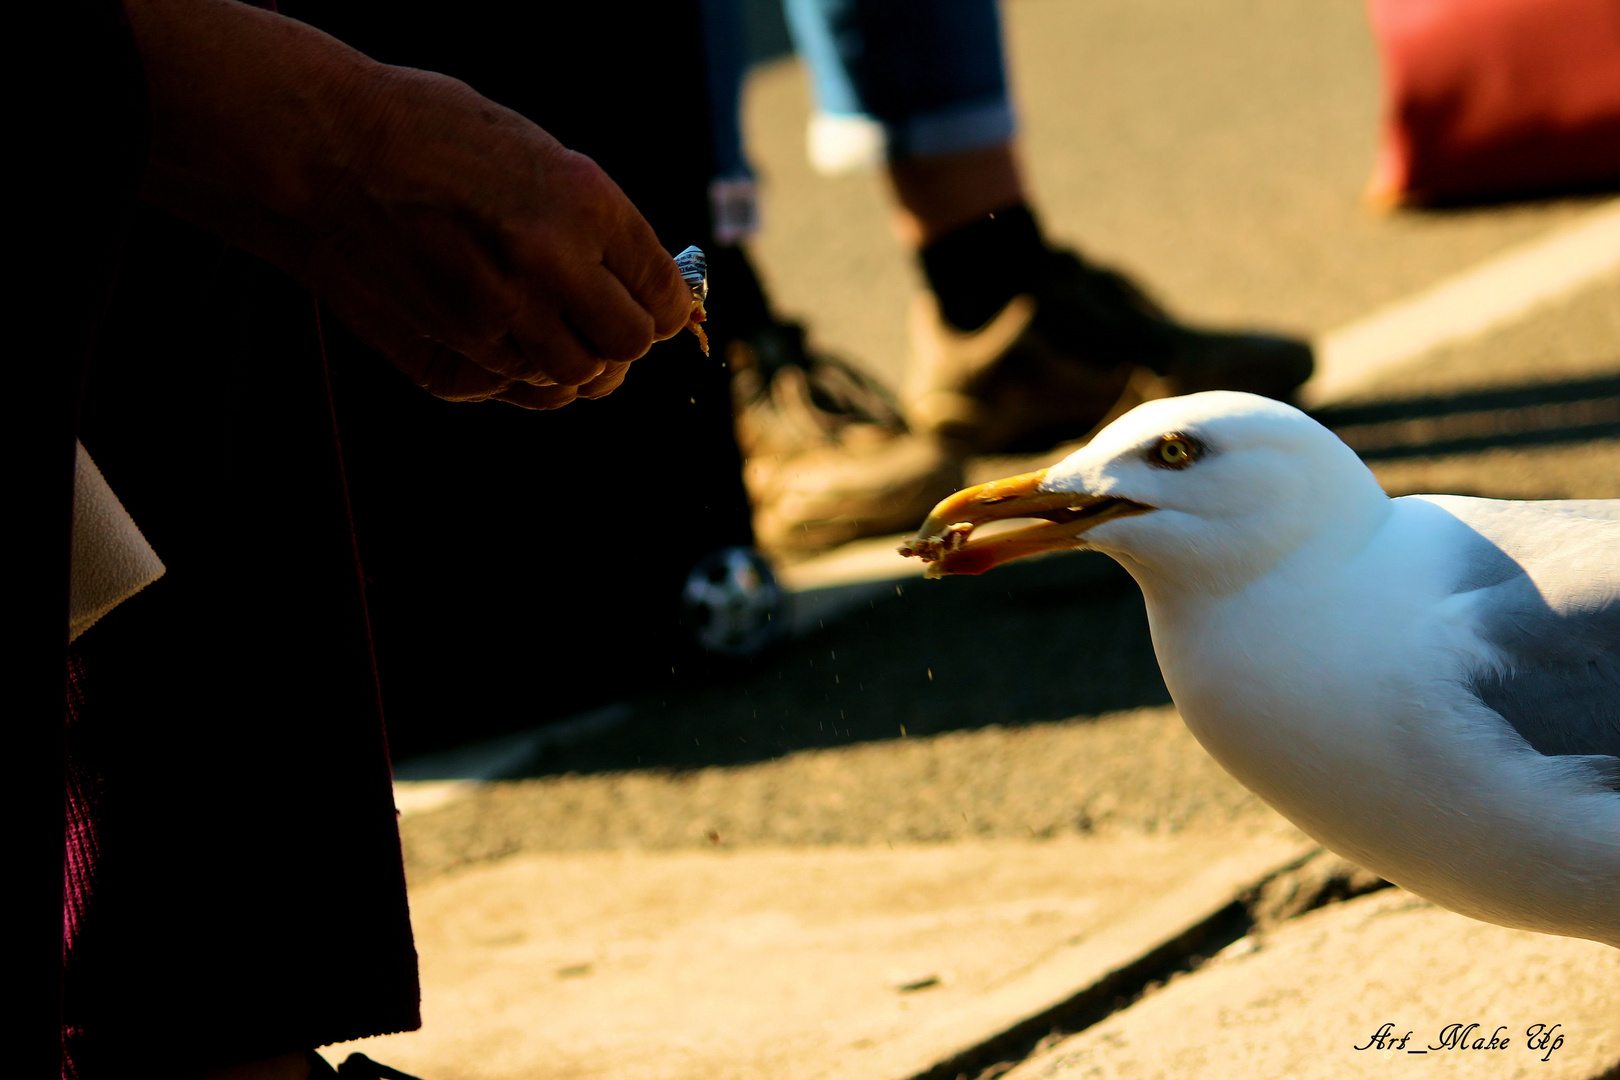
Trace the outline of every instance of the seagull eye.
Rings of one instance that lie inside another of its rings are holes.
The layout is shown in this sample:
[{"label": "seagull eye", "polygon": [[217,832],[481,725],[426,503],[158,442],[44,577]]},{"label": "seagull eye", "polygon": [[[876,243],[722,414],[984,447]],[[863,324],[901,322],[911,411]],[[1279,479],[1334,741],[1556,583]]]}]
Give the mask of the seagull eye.
[{"label": "seagull eye", "polygon": [[1182,469],[1188,467],[1197,457],[1196,449],[1192,440],[1182,434],[1168,434],[1161,437],[1157,444],[1151,449],[1148,459],[1149,464],[1161,468]]}]

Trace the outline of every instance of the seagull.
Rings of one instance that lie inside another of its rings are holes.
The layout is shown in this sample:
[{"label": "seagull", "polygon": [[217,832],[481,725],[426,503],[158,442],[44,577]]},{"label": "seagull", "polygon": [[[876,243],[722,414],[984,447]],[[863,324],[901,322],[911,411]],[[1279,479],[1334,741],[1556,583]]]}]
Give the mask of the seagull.
[{"label": "seagull", "polygon": [[[982,573],[1001,563],[1056,550],[1097,549],[1121,563],[1143,589],[1157,659],[1176,706],[1198,741],[1236,778],[1322,845],[1444,908],[1499,925],[1598,941],[1620,949],[1620,500],[1506,501],[1447,495],[1387,496],[1358,456],[1329,430],[1287,404],[1247,394],[1210,392],[1147,402],[1117,419],[1082,449],[1047,469],[964,489],[940,503],[900,553],[928,561],[928,576]],[[976,527],[1007,519],[1038,519],[1043,523],[974,538]]]}]

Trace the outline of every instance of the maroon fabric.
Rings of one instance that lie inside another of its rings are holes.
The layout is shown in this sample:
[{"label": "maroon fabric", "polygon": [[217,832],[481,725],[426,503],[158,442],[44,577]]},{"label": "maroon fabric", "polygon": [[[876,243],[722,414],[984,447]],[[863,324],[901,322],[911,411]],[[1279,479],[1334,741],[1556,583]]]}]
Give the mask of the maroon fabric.
[{"label": "maroon fabric", "polygon": [[141,1075],[143,1064],[184,1054],[175,1077],[336,1041],[418,1027],[418,988],[387,753],[365,610],[314,304],[306,293],[269,266],[164,215],[145,213],[134,230],[87,386],[79,436],[168,569],[164,577],[96,623],[75,645],[75,693],[68,743],[70,841],[65,858],[64,1075],[89,1078]]},{"label": "maroon fabric", "polygon": [[[77,948],[83,943],[88,911],[95,895],[95,873],[100,854],[98,809],[102,800],[102,780],[92,747],[82,746],[83,672],[77,657],[69,655],[64,778],[66,831],[63,873],[63,969],[75,968]],[[63,1025],[63,1047],[81,1042],[86,1034],[76,1025]],[[70,1060],[64,1056],[63,1077],[79,1077]]]},{"label": "maroon fabric", "polygon": [[1369,12],[1384,61],[1386,113],[1382,152],[1368,193],[1375,202],[1426,202],[1543,192],[1620,184],[1620,0],[1369,0]]}]

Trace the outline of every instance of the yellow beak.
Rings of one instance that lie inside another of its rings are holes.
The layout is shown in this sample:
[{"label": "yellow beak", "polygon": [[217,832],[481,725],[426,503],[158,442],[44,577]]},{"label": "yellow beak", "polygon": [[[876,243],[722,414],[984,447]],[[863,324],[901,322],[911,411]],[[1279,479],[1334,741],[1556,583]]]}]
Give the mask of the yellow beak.
[{"label": "yellow beak", "polygon": [[[925,576],[977,575],[1005,562],[1046,552],[1083,547],[1082,534],[1106,520],[1152,511],[1153,507],[1117,497],[1039,490],[1047,471],[1040,470],[963,489],[937,504],[914,537],[899,549],[902,556],[920,558],[929,565]],[[1042,518],[1050,523],[1015,530],[972,541],[973,528],[990,522],[1018,518]]]}]

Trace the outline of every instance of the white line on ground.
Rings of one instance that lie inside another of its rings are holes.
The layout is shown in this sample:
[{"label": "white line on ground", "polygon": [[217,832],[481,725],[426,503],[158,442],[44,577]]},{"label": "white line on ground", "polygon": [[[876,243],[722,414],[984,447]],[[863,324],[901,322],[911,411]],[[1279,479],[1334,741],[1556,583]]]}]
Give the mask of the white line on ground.
[{"label": "white line on ground", "polygon": [[1518,319],[1536,306],[1564,295],[1620,265],[1620,200],[1608,201],[1565,228],[1505,252],[1416,294],[1321,336],[1315,344],[1317,373],[1301,390],[1306,405],[1324,404],[1366,383],[1382,371],[1450,341],[1478,334]]},{"label": "white line on ground", "polygon": [[632,713],[628,704],[615,703],[560,721],[544,724],[516,734],[409,759],[394,766],[395,806],[402,815],[421,812],[459,799],[484,783],[519,776],[538,762],[547,746],[571,746],[591,739],[625,723]]}]

